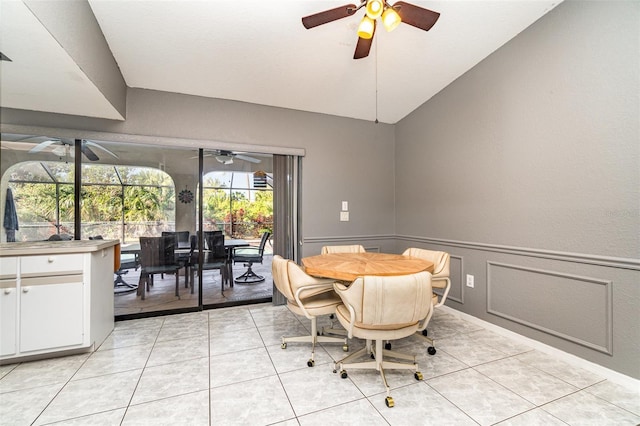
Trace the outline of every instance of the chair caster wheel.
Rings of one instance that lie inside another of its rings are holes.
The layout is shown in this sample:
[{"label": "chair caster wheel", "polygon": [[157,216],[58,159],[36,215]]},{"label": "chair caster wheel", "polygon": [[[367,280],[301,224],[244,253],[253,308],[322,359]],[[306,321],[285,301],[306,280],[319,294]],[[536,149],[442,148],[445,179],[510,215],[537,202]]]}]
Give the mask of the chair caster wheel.
[{"label": "chair caster wheel", "polygon": [[309,367],[313,367],[315,364],[314,360],[312,359],[311,359],[307,361],[307,366]]},{"label": "chair caster wheel", "polygon": [[392,397],[388,396],[387,396],[385,400],[385,403],[387,407],[392,408],[394,405],[394,401]]},{"label": "chair caster wheel", "polygon": [[386,342],[388,343],[385,343],[384,349],[389,350],[391,350],[391,346],[392,347],[390,342]]},{"label": "chair caster wheel", "polygon": [[340,372],[340,376],[342,379],[346,379],[348,376],[346,371],[345,370],[341,370]]},{"label": "chair caster wheel", "polygon": [[342,349],[344,352],[348,352],[349,348],[350,347],[346,344],[344,345],[343,345]]},{"label": "chair caster wheel", "polygon": [[286,349],[287,348],[287,344],[286,343],[282,343],[281,346],[282,349]]},{"label": "chair caster wheel", "polygon": [[422,373],[418,371],[414,373],[414,378],[419,381],[422,381],[424,378]]},{"label": "chair caster wheel", "polygon": [[435,355],[436,351],[435,347],[432,346],[428,348],[427,351],[429,355]]},{"label": "chair caster wheel", "polygon": [[428,334],[427,328],[426,330],[425,328],[422,332],[422,335],[426,337]]}]

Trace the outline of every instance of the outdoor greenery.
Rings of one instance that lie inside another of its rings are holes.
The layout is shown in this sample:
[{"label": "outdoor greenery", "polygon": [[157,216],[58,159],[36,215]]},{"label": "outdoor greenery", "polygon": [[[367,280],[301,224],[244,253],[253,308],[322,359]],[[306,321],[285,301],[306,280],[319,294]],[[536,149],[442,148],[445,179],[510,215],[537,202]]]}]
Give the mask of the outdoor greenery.
[{"label": "outdoor greenery", "polygon": [[[223,229],[228,236],[258,237],[265,230],[272,232],[273,216],[273,191],[256,191],[254,200],[249,200],[243,192],[235,191],[230,194],[228,189],[213,188],[204,190],[203,215],[205,225],[209,229]],[[211,182],[213,187],[216,183]]]},{"label": "outdoor greenery", "polygon": [[[83,178],[81,212],[83,236],[102,235],[106,238],[122,238],[126,241],[145,235],[156,235],[165,230],[170,230],[175,222],[176,191],[171,177],[162,171],[148,168],[117,166],[83,165]],[[55,233],[73,234],[74,210],[75,205],[73,167],[63,162],[42,162],[38,168],[29,162],[29,167],[17,167],[12,170],[10,184],[14,194],[20,225],[21,240],[42,240]],[[258,237],[265,230],[271,231],[273,220],[273,194],[271,190],[251,190],[252,200],[247,196],[249,187],[239,190],[227,188],[214,177],[206,177],[204,188],[203,216],[205,229],[222,229],[230,237]]]}]

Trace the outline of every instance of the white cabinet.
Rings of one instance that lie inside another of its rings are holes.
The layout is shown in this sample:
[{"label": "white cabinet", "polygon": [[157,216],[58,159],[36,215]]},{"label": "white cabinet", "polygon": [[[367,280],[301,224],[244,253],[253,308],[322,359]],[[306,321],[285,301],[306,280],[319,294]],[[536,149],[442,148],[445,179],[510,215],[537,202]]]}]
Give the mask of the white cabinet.
[{"label": "white cabinet", "polygon": [[0,357],[16,354],[17,348],[17,330],[15,326],[18,312],[17,305],[17,271],[18,257],[2,257],[0,260]]},{"label": "white cabinet", "polygon": [[0,258],[0,360],[23,358],[58,352],[72,352],[94,349],[103,342],[113,328],[113,283],[114,253],[113,244],[102,248],[93,248],[80,253],[54,252],[36,255],[4,256]]},{"label": "white cabinet", "polygon": [[83,275],[69,275],[57,277],[22,279],[20,289],[20,351],[24,352],[78,345],[83,344],[84,329]]}]

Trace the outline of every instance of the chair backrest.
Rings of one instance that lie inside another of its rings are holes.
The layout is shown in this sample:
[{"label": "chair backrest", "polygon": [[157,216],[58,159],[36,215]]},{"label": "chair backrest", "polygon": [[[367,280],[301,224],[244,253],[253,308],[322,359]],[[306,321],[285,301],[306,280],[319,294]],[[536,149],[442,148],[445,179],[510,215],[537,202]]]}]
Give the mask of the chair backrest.
[{"label": "chair backrest", "polygon": [[259,253],[261,257],[263,255],[266,244],[271,234],[270,232],[266,231],[262,234],[261,240],[259,246]]},{"label": "chair backrest", "polygon": [[187,247],[190,242],[190,231],[162,231],[161,235],[166,236],[170,235],[175,237],[176,242],[176,247]]},{"label": "chair backrest", "polygon": [[366,252],[365,248],[361,245],[339,245],[337,246],[323,246],[321,250],[321,254],[340,253],[364,253]]},{"label": "chair backrest", "polygon": [[198,249],[198,235],[196,234],[192,234],[194,235],[190,235],[190,247],[191,253]]},{"label": "chair backrest", "polygon": [[284,258],[279,255],[274,255],[272,261],[272,276],[276,287],[281,294],[289,301],[294,301],[294,296],[291,287],[289,279],[288,270],[288,266],[289,260]]},{"label": "chair backrest", "polygon": [[417,324],[428,317],[432,309],[432,299],[431,276],[430,272],[420,272],[415,274],[395,276],[369,276],[359,277],[347,287],[342,285],[336,285],[336,291],[346,305],[351,306],[355,313],[355,324],[361,328],[391,330]]},{"label": "chair backrest", "polygon": [[189,244],[190,240],[190,232],[188,231],[177,231],[176,233],[179,246],[180,245],[185,245]]},{"label": "chair backrest", "polygon": [[218,230],[214,231],[204,231],[204,236],[205,248],[209,249],[208,242],[211,235],[222,235],[223,233],[222,231]]},{"label": "chair backrest", "polygon": [[140,237],[140,262],[143,268],[148,267],[176,265],[175,255],[176,241],[175,236],[171,235],[164,235],[166,236],[154,237]]},{"label": "chair backrest", "polygon": [[73,237],[71,235],[67,234],[52,234],[48,239],[48,241],[68,241],[73,240]]},{"label": "chair backrest", "polygon": [[[295,293],[302,287],[319,284],[319,281],[327,281],[325,280],[320,280],[309,275],[296,263],[279,255],[274,255],[272,261],[272,276],[276,287],[290,303],[295,303]],[[305,290],[303,297],[306,298],[311,297],[317,294],[326,292],[327,288],[319,288],[311,290]]]},{"label": "chair backrest", "polygon": [[443,287],[442,283],[450,276],[450,257],[449,253],[441,251],[434,251],[417,248],[407,248],[402,255],[415,257],[427,260],[434,264],[433,279],[433,286],[439,288]]},{"label": "chair backrest", "polygon": [[208,249],[205,255],[204,263],[210,263],[221,262],[225,261],[227,257],[224,244],[225,238],[224,234],[220,232],[205,232],[205,239]]}]

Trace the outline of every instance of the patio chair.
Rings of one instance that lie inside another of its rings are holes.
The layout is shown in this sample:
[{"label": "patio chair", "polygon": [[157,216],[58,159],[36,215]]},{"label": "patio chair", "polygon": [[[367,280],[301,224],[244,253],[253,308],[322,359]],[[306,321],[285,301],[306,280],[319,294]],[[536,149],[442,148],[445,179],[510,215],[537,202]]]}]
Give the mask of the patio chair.
[{"label": "patio chair", "polygon": [[179,270],[182,266],[176,261],[175,252],[175,238],[172,236],[163,236],[159,237],[140,237],[140,258],[141,268],[140,279],[138,287],[138,293],[143,301],[145,298],[145,294],[153,284],[153,278],[154,274],[159,274],[170,273],[175,274],[175,296],[179,298]]},{"label": "patio chair", "polygon": [[200,275],[201,271],[210,270],[220,270],[221,278],[221,291],[224,291],[224,284],[229,281],[228,266],[228,259],[224,244],[225,238],[223,232],[205,232],[205,240],[207,249],[204,253],[202,268],[200,267],[198,245],[198,239],[197,235],[193,235],[190,240],[191,249],[190,250],[190,272],[191,292],[193,295],[195,288],[195,284],[194,275],[197,270]]},{"label": "patio chair", "polygon": [[260,243],[258,247],[238,247],[233,250],[233,263],[244,263],[247,268],[246,272],[235,279],[235,283],[255,283],[264,281],[264,276],[257,275],[252,269],[252,264],[257,263],[262,264],[265,247],[271,233],[267,231],[263,233]]}]

